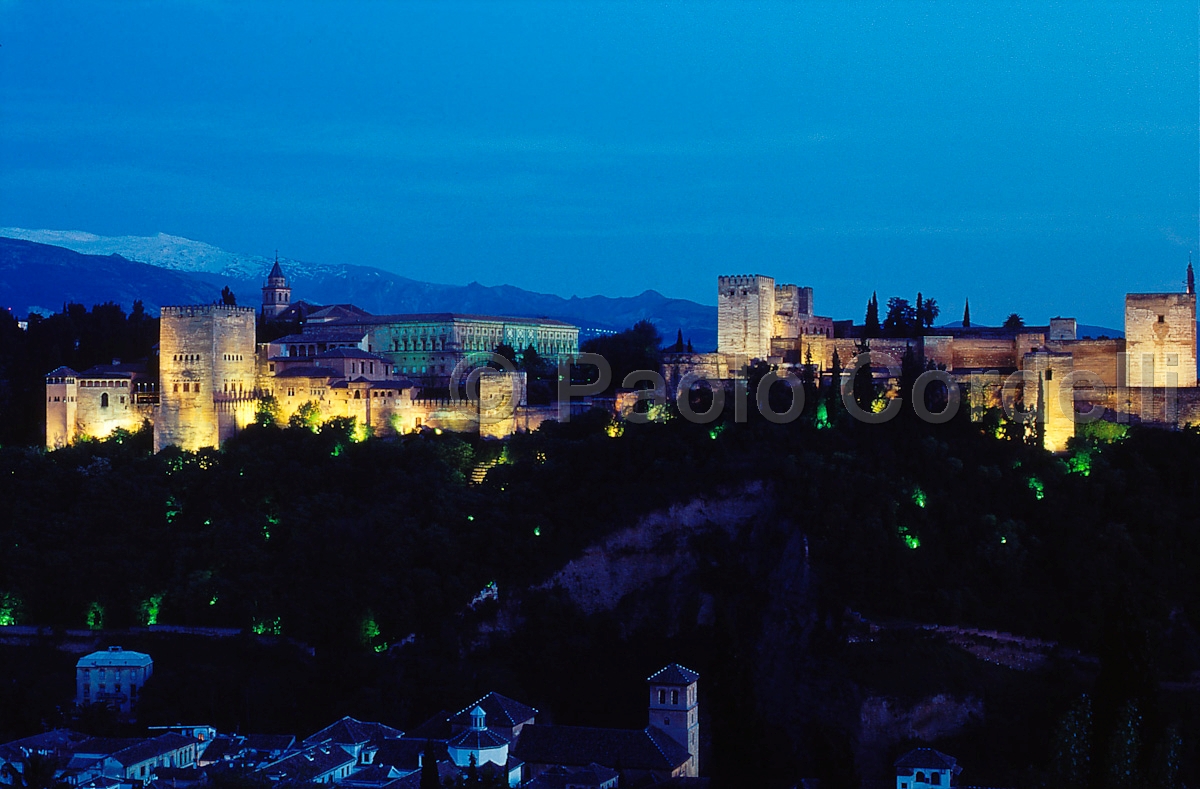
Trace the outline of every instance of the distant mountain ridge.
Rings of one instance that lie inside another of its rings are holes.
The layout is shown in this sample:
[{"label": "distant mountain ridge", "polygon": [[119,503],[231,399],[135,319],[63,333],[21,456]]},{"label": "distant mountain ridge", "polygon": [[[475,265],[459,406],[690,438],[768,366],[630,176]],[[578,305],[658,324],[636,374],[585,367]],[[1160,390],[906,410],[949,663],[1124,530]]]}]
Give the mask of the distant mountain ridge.
[{"label": "distant mountain ridge", "polygon": [[[279,258],[293,291],[293,299],[325,304],[352,303],[375,314],[449,311],[561,319],[591,330],[620,331],[643,319],[654,322],[668,344],[680,329],[698,350],[712,350],[716,344],[716,308],[681,299],[673,299],[651,290],[632,297],[564,297],[528,291],[508,285],[486,286],[476,282],[461,286],[422,282],[373,267],[344,264],[324,264]],[[258,306],[261,285],[274,260],[263,256],[232,253],[205,243],[171,235],[106,237],[79,231],[35,230],[0,227],[0,240],[16,239],[79,253],[80,281],[96,287],[96,294],[121,292],[123,298],[90,296],[84,286],[71,289],[72,295],[47,302],[47,291],[36,285],[41,254],[25,248],[28,270],[11,269],[1,273],[0,296],[19,313],[31,307],[57,309],[64,299],[93,303],[111,298],[127,308],[134,298],[142,298],[149,310],[167,304],[197,300],[190,293],[218,293],[226,284],[238,295],[240,303]],[[120,288],[102,285],[85,270],[112,255],[171,274],[191,283],[191,288],[180,288],[177,298],[165,298],[158,289],[168,281],[131,268]],[[153,295],[137,296],[142,286],[153,284]]]}]

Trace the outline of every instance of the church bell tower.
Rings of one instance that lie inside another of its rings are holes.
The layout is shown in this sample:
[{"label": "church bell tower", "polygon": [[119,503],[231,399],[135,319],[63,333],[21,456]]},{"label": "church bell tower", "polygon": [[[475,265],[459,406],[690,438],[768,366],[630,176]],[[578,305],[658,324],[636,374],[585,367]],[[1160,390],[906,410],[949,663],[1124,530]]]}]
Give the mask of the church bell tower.
[{"label": "church bell tower", "polygon": [[267,282],[262,288],[262,317],[267,320],[274,319],[287,310],[290,305],[291,290],[281,269],[277,255],[274,264],[267,278]]},{"label": "church bell tower", "polygon": [[697,691],[698,673],[676,664],[670,664],[647,678],[650,693],[649,716],[649,725],[659,728],[677,742],[685,747],[692,757],[684,774],[687,777],[697,777],[699,773],[699,728]]}]

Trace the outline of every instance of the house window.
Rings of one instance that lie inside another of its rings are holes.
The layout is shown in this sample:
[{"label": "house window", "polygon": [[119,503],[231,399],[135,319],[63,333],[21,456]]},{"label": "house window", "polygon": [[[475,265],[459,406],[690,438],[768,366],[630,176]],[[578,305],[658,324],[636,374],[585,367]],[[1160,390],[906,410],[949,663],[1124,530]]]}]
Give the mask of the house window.
[{"label": "house window", "polygon": [[103,393],[101,397],[100,406],[102,408],[107,408],[109,405],[109,396],[107,393]]},{"label": "house window", "polygon": [[671,701],[672,705],[678,705],[678,690],[671,690]]},{"label": "house window", "polygon": [[658,702],[661,706],[666,703],[666,691],[661,688],[658,692]]},{"label": "house window", "polygon": [[664,721],[664,726],[670,727],[670,718],[665,716]]},{"label": "house window", "polygon": [[940,786],[942,783],[942,773],[932,773],[930,782],[934,785]]}]

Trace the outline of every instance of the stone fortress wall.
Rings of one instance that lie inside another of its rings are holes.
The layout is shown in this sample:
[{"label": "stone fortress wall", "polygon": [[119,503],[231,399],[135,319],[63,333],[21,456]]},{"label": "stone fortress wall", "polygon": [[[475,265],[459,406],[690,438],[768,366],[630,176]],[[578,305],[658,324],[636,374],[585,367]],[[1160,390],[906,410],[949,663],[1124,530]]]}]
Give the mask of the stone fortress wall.
[{"label": "stone fortress wall", "polygon": [[[1001,404],[1000,382],[1013,373],[1025,371],[1026,391],[1042,390],[1044,402],[1034,393],[1026,399],[1042,412],[1049,400],[1059,401],[1060,387],[1070,382],[1072,400],[1102,403],[1120,419],[1172,425],[1200,424],[1200,391],[1197,387],[1196,296],[1190,263],[1187,290],[1181,293],[1128,294],[1125,302],[1125,338],[1078,339],[1075,318],[1054,317],[1045,326],[1016,328],[941,328],[930,334],[904,338],[865,338],[862,329],[848,322],[835,324],[829,332],[812,312],[812,290],[789,285],[776,286],[772,278],[759,275],[718,276],[718,350],[711,354],[665,354],[664,365],[669,381],[677,382],[688,374],[721,377],[738,377],[750,362],[760,360],[784,369],[796,370],[810,359],[818,374],[829,375],[836,354],[844,370],[865,347],[900,361],[910,349],[923,365],[948,370],[963,386],[974,384],[975,407]],[[1074,430],[1074,418],[1057,412],[1057,419],[1047,423],[1046,445],[1061,450]]]},{"label": "stone fortress wall", "polygon": [[[253,398],[257,376],[256,335],[256,313],[253,308],[222,305],[163,307],[161,311],[159,355],[161,404],[154,424],[155,452],[167,446],[177,446],[189,450],[220,445],[222,429],[217,402],[222,402],[226,434],[231,434],[238,424],[239,409],[231,405],[239,399],[247,401]],[[243,424],[245,410],[253,411],[253,406],[245,401],[241,411]]]}]

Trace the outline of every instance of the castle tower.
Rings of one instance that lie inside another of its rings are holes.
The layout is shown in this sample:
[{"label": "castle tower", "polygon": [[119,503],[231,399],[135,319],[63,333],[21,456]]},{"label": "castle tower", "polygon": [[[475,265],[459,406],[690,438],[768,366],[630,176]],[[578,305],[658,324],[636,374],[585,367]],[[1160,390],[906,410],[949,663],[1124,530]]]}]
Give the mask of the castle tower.
[{"label": "castle tower", "polygon": [[698,674],[677,664],[670,664],[647,678],[650,693],[649,716],[649,725],[657,727],[686,748],[692,757],[683,775],[696,778],[699,774],[699,727],[697,690]]},{"label": "castle tower", "polygon": [[1126,385],[1130,387],[1182,388],[1195,387],[1197,382],[1196,294],[1192,292],[1175,293],[1127,294],[1125,306],[1126,364]]},{"label": "castle tower", "polygon": [[163,307],[161,311],[159,360],[161,405],[154,426],[155,451],[173,445],[190,450],[219,446],[220,434],[217,403],[252,397],[254,392],[256,376],[255,314],[252,308],[220,305]]},{"label": "castle tower", "polygon": [[291,290],[283,273],[277,258],[268,276],[266,285],[262,286],[262,316],[269,320],[277,317],[289,308],[290,302]]},{"label": "castle tower", "polygon": [[1051,452],[1066,452],[1068,440],[1075,435],[1074,389],[1070,381],[1073,370],[1073,354],[1039,351],[1025,355],[1023,369],[1031,374],[1025,385],[1028,407],[1034,408],[1041,423],[1044,448]]},{"label": "castle tower", "polygon": [[753,359],[766,359],[770,356],[771,340],[774,333],[776,312],[775,298],[776,294],[775,283],[772,277],[757,275],[718,276],[718,352],[728,357],[740,357],[744,362]]},{"label": "castle tower", "polygon": [[71,444],[75,438],[77,419],[77,373],[69,367],[61,366],[46,376],[46,448],[53,449]]}]

